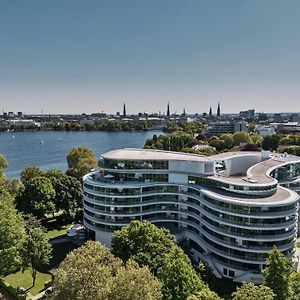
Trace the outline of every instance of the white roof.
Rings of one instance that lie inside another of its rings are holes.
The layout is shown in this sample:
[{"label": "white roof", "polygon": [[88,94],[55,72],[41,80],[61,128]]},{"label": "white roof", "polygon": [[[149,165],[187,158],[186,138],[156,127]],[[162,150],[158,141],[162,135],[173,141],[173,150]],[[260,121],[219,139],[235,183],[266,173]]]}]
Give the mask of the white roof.
[{"label": "white roof", "polygon": [[146,149],[127,148],[123,149],[118,149],[110,151],[101,155],[104,159],[125,160],[171,160],[186,161],[207,162],[211,162],[213,161],[204,156],[193,154],[168,151],[158,150]]}]

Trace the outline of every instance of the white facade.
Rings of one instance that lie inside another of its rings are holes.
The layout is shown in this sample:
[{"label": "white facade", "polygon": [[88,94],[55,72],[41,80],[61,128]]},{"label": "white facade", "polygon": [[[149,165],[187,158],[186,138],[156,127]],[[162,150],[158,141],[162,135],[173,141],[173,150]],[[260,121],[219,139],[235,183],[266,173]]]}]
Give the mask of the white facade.
[{"label": "white facade", "polygon": [[300,175],[300,158],[274,155],[269,158],[258,152],[249,152],[225,153],[208,158],[195,155],[154,150],[122,149],[103,154],[100,163],[100,170],[84,176],[84,223],[90,237],[111,246],[111,238],[113,231],[118,229],[134,220],[148,220],[159,226],[167,227],[179,238],[187,238],[195,259],[201,258],[206,261],[218,277],[228,277],[240,282],[245,281],[262,282],[261,272],[267,255],[275,244],[291,261],[295,258],[299,195],[290,189],[281,186],[277,184],[285,177],[293,183]]},{"label": "white facade", "polygon": [[40,127],[40,123],[38,122],[33,121],[35,120],[29,119],[15,119],[11,120],[7,120],[6,122],[8,125],[12,125],[20,127],[23,126],[36,126]]},{"label": "white facade", "polygon": [[258,132],[260,136],[264,137],[275,134],[276,132],[276,128],[274,126],[268,125],[262,125],[258,124],[260,125],[256,125],[255,130],[256,131]]}]

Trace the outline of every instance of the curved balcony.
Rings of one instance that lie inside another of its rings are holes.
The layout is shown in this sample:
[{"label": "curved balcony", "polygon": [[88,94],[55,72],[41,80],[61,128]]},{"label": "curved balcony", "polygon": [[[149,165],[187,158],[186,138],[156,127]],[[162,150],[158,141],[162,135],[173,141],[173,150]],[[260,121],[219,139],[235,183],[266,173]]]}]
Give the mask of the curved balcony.
[{"label": "curved balcony", "polygon": [[[135,197],[140,201],[130,202],[108,202],[93,199],[88,197],[89,196],[84,196],[84,200],[95,205],[101,204],[102,206],[109,207],[119,208],[126,207],[145,207],[150,205],[159,204],[164,204],[168,205],[172,204],[176,205],[184,205],[195,209],[212,219],[217,221],[225,225],[233,226],[241,228],[249,229],[253,229],[253,228],[261,230],[277,229],[284,228],[288,227],[296,223],[296,218],[292,219],[285,222],[274,224],[261,224],[251,223],[245,226],[245,222],[241,222],[230,220],[230,221],[216,215],[212,214],[203,207],[198,206],[194,203],[189,202],[189,200],[185,201],[175,200],[167,200],[169,199],[161,200],[162,199],[156,200],[145,200],[139,197]],[[228,216],[233,215],[231,214],[224,214]],[[188,211],[185,211],[185,213],[192,213]],[[211,207],[214,205],[208,205]],[[220,212],[220,210],[217,211]]]},{"label": "curved balcony", "polygon": [[[226,247],[241,251],[267,253],[272,250],[273,246],[254,246],[248,245],[246,246],[240,245],[236,243],[231,243],[233,242],[223,240],[212,235],[206,231],[202,229],[201,232],[206,238],[214,242]],[[278,250],[284,251],[289,250],[295,246],[295,241],[297,240],[293,240],[293,241],[288,243],[284,245],[277,246]]]},{"label": "curved balcony", "polygon": [[292,238],[294,237],[297,230],[295,226],[291,231],[283,234],[265,235],[256,235],[252,234],[240,233],[230,232],[230,230],[225,230],[218,227],[212,224],[211,224],[202,218],[201,219],[201,223],[213,231],[227,236],[228,237],[235,238],[239,238],[243,240],[252,241],[260,241],[264,242],[277,241],[284,240],[288,238]]}]

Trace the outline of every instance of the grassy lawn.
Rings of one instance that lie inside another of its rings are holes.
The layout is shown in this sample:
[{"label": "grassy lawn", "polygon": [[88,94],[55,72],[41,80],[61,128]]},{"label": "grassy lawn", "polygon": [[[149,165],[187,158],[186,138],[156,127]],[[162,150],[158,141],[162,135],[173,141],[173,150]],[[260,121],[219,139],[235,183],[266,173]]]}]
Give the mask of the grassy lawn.
[{"label": "grassy lawn", "polygon": [[47,231],[47,235],[49,239],[53,239],[55,238],[62,237],[67,234],[67,231],[69,227],[74,223],[64,218],[64,215],[59,215],[55,217],[48,217],[46,221],[42,224],[46,229]]},{"label": "grassy lawn", "polygon": [[57,229],[48,230],[47,233],[47,235],[49,239],[53,239],[56,238],[61,237],[67,234],[67,232],[68,228],[73,224],[68,224],[70,225],[63,225]]},{"label": "grassy lawn", "polygon": [[14,274],[9,275],[3,279],[6,281],[6,282],[15,288],[19,286],[29,290],[30,293],[34,295],[38,294],[43,288],[44,290],[44,283],[50,280],[51,280],[51,275],[46,273],[42,273],[38,272],[37,275],[36,282],[34,287],[32,287],[32,282],[31,271],[32,270],[28,269],[23,273],[20,271]]},{"label": "grassy lawn", "polygon": [[44,283],[51,280],[51,276],[48,272],[52,269],[56,268],[64,259],[69,252],[70,252],[77,247],[71,242],[67,242],[53,245],[52,258],[50,261],[49,265],[40,268],[37,274],[36,283],[34,287],[30,288],[32,284],[31,270],[27,269],[23,274],[21,271],[10,275],[3,279],[12,286],[16,288],[18,286],[27,289],[29,288],[30,293],[34,295],[38,294],[44,287]]}]

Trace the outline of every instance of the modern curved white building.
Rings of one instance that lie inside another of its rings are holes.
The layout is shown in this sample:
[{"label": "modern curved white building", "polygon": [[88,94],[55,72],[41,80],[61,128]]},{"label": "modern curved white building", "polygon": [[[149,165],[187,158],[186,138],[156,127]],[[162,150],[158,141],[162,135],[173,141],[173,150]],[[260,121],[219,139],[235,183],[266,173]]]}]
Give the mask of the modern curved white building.
[{"label": "modern curved white building", "polygon": [[102,155],[99,164],[99,170],[84,176],[84,224],[90,238],[100,241],[111,247],[111,233],[134,220],[148,220],[159,226],[168,227],[179,239],[184,238],[188,240],[195,259],[200,258],[206,261],[218,277],[228,277],[240,282],[245,281],[262,282],[261,272],[268,253],[275,244],[290,260],[295,260],[299,195],[293,190],[300,190],[300,157],[260,152],[231,152],[208,157],[189,154],[156,150],[132,149],[118,149]]}]

